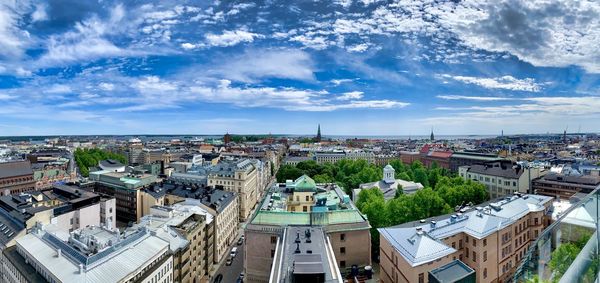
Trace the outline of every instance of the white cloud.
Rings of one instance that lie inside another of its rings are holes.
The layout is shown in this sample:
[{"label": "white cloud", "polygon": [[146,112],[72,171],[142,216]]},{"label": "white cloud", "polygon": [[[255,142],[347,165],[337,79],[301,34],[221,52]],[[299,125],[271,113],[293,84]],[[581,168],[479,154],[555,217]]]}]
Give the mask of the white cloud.
[{"label": "white cloud", "polygon": [[110,83],[103,82],[99,84],[99,88],[106,91],[113,91],[115,88],[114,84]]},{"label": "white cloud", "polygon": [[8,1],[8,2],[0,4],[0,59],[11,60],[18,59],[22,57],[24,53],[24,49],[31,42],[30,34],[20,26],[20,19],[28,10],[28,1],[19,2],[17,1]]},{"label": "white cloud", "polygon": [[214,34],[210,33],[205,36],[208,44],[212,46],[217,46],[224,47],[233,46],[243,42],[253,42],[255,38],[262,38],[265,36],[258,34],[254,33],[244,30],[238,30],[232,31],[226,30],[221,34]]},{"label": "white cloud", "polygon": [[48,16],[46,11],[47,7],[47,5],[42,3],[35,5],[35,11],[32,13],[31,18],[32,16],[32,21],[35,22],[44,21],[48,19]]},{"label": "white cloud", "polygon": [[301,50],[289,49],[276,49],[272,50],[250,50],[241,55],[226,59],[220,59],[214,64],[219,66],[207,72],[218,75],[225,78],[236,81],[249,82],[253,82],[260,79],[269,78],[277,78],[310,81],[314,81],[315,64],[309,54]]},{"label": "white cloud", "polygon": [[347,92],[337,97],[336,99],[341,100],[355,100],[360,99],[362,98],[364,93],[360,91],[354,91],[350,92]]},{"label": "white cloud", "polygon": [[362,52],[366,51],[369,47],[369,45],[365,43],[361,43],[363,44],[358,44],[353,46],[347,47],[348,51],[353,52]]},{"label": "white cloud", "polygon": [[351,82],[355,80],[353,79],[332,79],[331,82],[332,83],[336,86],[339,86],[341,84]]},{"label": "white cloud", "polygon": [[504,89],[517,91],[540,92],[542,88],[540,84],[536,83],[534,79],[530,78],[520,79],[515,78],[509,75],[500,77],[492,78],[487,78],[464,76],[454,76],[446,74],[441,77],[449,78],[469,84],[474,84],[485,88],[494,89]]},{"label": "white cloud", "polygon": [[463,100],[484,101],[494,101],[511,100],[511,98],[503,97],[482,96],[473,96],[453,95],[439,95],[435,97],[446,100]]},{"label": "white cloud", "polygon": [[204,46],[201,44],[194,44],[186,42],[187,43],[182,43],[181,46],[183,49],[187,50],[191,50]]},{"label": "white cloud", "polygon": [[58,84],[54,84],[47,89],[45,90],[43,90],[43,92],[53,94],[61,94],[68,93],[72,92],[71,88],[67,85]]}]

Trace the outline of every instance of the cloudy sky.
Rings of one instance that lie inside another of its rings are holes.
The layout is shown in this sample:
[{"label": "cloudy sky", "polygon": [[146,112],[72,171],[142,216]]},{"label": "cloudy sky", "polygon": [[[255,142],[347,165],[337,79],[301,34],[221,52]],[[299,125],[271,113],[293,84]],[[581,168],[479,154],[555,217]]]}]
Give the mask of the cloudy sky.
[{"label": "cloudy sky", "polygon": [[306,134],[315,132],[317,124],[321,123],[324,134],[387,135],[426,135],[433,126],[437,134],[481,134],[561,132],[565,129],[597,132],[600,115],[600,4],[589,1],[449,1],[435,0],[407,1],[352,0],[304,1],[156,1],[70,1],[0,0],[0,135],[188,133],[193,134],[252,133],[275,133]]}]

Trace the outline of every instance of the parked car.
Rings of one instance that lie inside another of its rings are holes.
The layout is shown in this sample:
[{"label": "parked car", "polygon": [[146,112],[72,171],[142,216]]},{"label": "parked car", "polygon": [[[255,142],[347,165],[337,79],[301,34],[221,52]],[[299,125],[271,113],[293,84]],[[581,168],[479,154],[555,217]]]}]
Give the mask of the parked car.
[{"label": "parked car", "polygon": [[232,263],[233,258],[232,257],[228,257],[230,258],[227,258],[226,263],[227,266],[230,266]]},{"label": "parked car", "polygon": [[236,256],[237,254],[237,247],[233,247],[230,253],[230,255],[232,258]]},{"label": "parked car", "polygon": [[242,245],[243,241],[244,241],[244,237],[243,236],[239,238],[237,242],[237,245]]},{"label": "parked car", "polygon": [[222,274],[218,274],[215,278],[213,282],[214,283],[221,283],[223,279],[223,275]]}]

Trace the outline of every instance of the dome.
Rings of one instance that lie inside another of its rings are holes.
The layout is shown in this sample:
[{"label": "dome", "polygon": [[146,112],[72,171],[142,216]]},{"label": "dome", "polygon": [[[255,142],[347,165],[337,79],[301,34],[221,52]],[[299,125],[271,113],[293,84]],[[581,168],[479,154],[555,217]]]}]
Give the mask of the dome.
[{"label": "dome", "polygon": [[308,176],[304,175],[300,177],[295,181],[295,190],[298,191],[316,191],[316,184],[314,180]]},{"label": "dome", "polygon": [[395,169],[389,164],[387,164],[384,168],[384,170],[390,170],[395,171]]}]

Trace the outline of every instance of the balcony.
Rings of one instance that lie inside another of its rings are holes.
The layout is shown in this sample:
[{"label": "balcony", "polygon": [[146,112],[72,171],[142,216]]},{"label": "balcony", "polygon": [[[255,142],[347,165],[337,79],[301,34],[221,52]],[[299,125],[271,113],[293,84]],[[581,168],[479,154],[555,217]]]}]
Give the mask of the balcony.
[{"label": "balcony", "polygon": [[600,282],[600,262],[599,249],[600,235],[599,231],[600,205],[600,186],[580,201],[574,204],[559,216],[557,220],[544,230],[530,248],[515,273],[514,282]]}]

